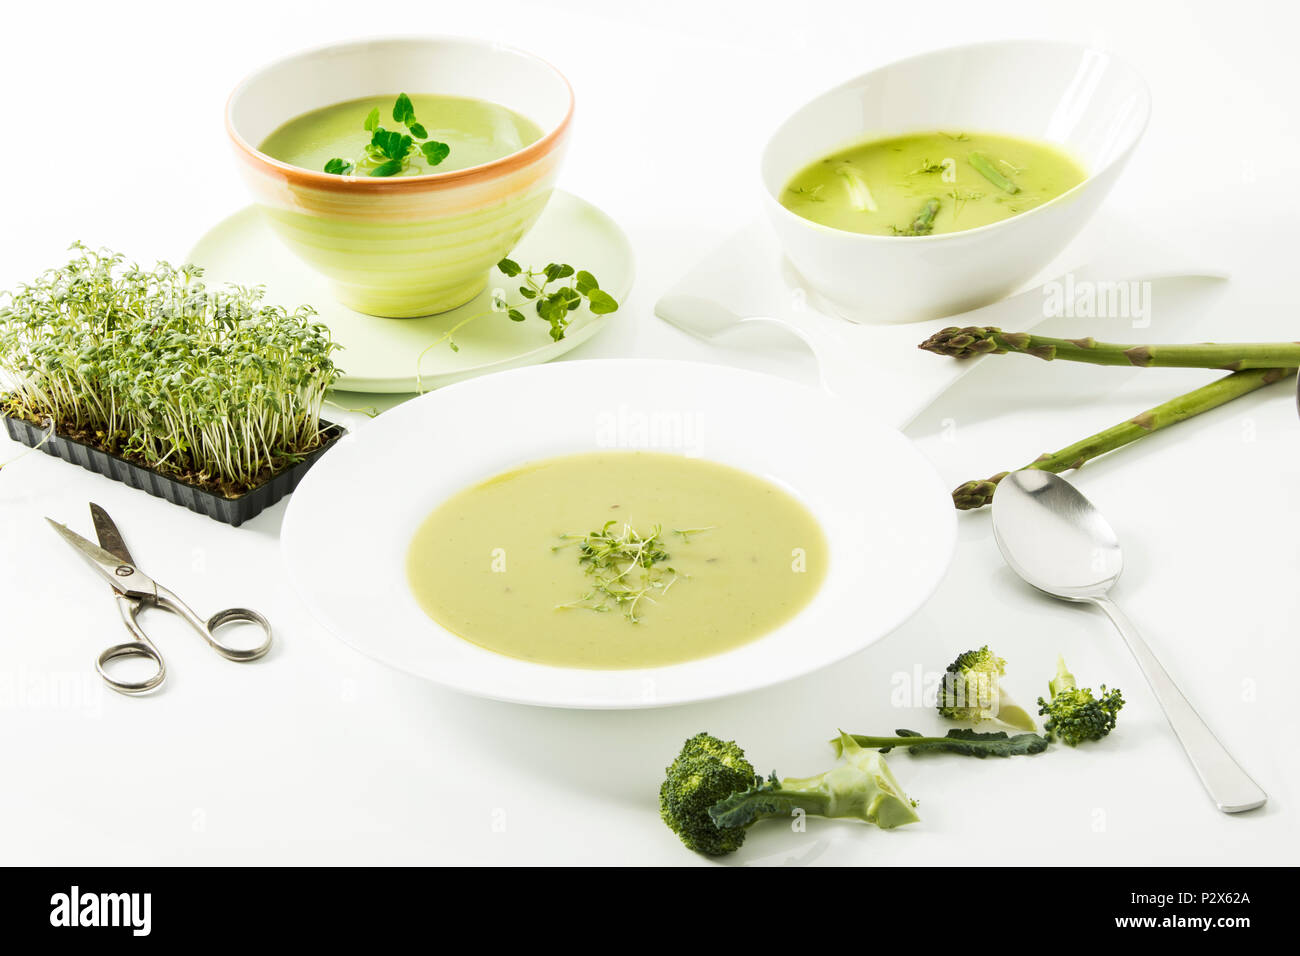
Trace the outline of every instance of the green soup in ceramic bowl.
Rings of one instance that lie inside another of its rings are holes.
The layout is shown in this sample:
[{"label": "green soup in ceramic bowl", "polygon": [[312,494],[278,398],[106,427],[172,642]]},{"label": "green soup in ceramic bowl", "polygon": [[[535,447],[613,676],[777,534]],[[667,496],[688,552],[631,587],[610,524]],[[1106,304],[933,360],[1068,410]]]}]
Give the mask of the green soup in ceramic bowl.
[{"label": "green soup in ceramic bowl", "polygon": [[226,120],[244,179],[277,235],[305,263],[331,280],[338,300],[352,309],[377,316],[401,318],[444,312],[466,303],[483,289],[491,267],[513,248],[538,218],[552,191],[565,146],[573,104],[572,90],[562,74],[536,57],[489,42],[450,38],[406,38],[350,43],[299,54],[266,67],[243,82],[230,97]]}]

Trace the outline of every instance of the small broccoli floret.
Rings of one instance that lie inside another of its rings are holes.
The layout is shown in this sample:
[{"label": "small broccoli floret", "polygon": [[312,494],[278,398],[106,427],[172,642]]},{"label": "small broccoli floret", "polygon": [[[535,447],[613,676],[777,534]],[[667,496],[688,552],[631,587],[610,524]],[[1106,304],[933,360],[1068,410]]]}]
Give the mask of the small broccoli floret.
[{"label": "small broccoli floret", "polygon": [[1074,746],[1085,740],[1100,740],[1111,732],[1116,725],[1118,713],[1124,703],[1120,689],[1107,690],[1105,685],[1100,686],[1101,698],[1096,698],[1090,688],[1078,688],[1075,677],[1068,671],[1064,659],[1059,657],[1057,675],[1049,683],[1050,701],[1039,697],[1040,714],[1048,718],[1044,726],[1048,738]]},{"label": "small broccoli floret", "polygon": [[660,792],[661,817],[689,849],[709,855],[722,855],[735,851],[743,844],[748,826],[765,817],[789,817],[795,810],[816,816],[861,819],[887,829],[919,820],[912,804],[880,755],[863,749],[849,736],[842,733],[837,743],[845,759],[840,765],[816,777],[779,779],[775,773],[766,780],[758,776],[738,745],[701,733],[687,740],[676,760],[668,768]]},{"label": "small broccoli floret", "polygon": [[880,754],[860,747],[853,737],[842,732],[836,743],[845,761],[828,771],[810,778],[778,778],[774,772],[766,781],[758,777],[746,791],[733,794],[711,808],[710,815],[719,828],[745,827],[764,817],[789,817],[796,811],[829,818],[855,818],[889,829],[919,820],[912,803]]},{"label": "small broccoli floret", "polygon": [[979,649],[965,652],[948,666],[938,692],[937,704],[940,715],[951,720],[978,722],[989,719],[998,720],[1010,726],[1027,731],[1037,730],[1032,716],[1013,702],[1008,694],[1000,689],[1000,679],[1005,672],[1005,661],[991,652],[987,645]]},{"label": "small broccoli floret", "polygon": [[677,757],[666,771],[666,777],[660,789],[660,809],[663,820],[681,839],[688,848],[707,855],[722,855],[735,851],[743,844],[746,832],[743,828],[718,828],[709,813],[710,808],[734,793],[748,789],[756,778],[754,768],[735,741],[723,741],[706,733],[700,733],[688,739]]}]

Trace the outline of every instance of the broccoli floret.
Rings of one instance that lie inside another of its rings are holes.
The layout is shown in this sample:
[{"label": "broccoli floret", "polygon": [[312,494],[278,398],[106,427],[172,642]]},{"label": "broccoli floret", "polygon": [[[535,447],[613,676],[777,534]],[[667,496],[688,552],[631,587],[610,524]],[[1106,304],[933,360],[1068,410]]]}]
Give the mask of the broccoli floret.
[{"label": "broccoli floret", "polygon": [[862,748],[846,734],[837,741],[845,762],[816,777],[779,779],[774,772],[767,780],[757,776],[738,745],[701,733],[687,740],[680,754],[668,768],[660,792],[661,817],[689,849],[709,855],[722,855],[735,851],[743,844],[747,827],[763,817],[789,817],[795,810],[816,816],[861,819],[887,829],[919,820],[912,804],[880,755]]},{"label": "broccoli floret", "polygon": [[1089,688],[1079,688],[1073,675],[1068,671],[1064,658],[1059,657],[1057,675],[1049,681],[1050,701],[1039,697],[1040,714],[1048,718],[1044,726],[1048,738],[1074,746],[1085,740],[1100,740],[1116,727],[1118,713],[1124,703],[1121,691],[1117,689],[1108,691],[1104,684],[1100,686],[1101,695],[1098,699]]},{"label": "broccoli floret", "polygon": [[681,839],[688,848],[707,855],[722,855],[735,851],[743,844],[746,830],[737,828],[720,830],[708,813],[712,806],[734,793],[748,789],[756,778],[754,768],[735,741],[723,741],[706,733],[699,733],[687,740],[678,756],[666,770],[666,777],[660,789],[660,809],[663,820]]},{"label": "broccoli floret", "polygon": [[978,722],[988,719],[994,719],[1021,730],[1034,731],[1036,726],[1032,716],[1013,702],[1008,694],[1000,688],[1000,679],[1005,672],[1005,661],[991,652],[987,645],[979,649],[965,652],[948,666],[938,691],[937,704],[940,715],[951,720]]}]

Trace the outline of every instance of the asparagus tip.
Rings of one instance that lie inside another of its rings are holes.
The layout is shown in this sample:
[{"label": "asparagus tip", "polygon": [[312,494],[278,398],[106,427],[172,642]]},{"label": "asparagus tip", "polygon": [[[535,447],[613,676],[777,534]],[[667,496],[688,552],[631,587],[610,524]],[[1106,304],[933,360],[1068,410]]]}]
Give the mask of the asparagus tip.
[{"label": "asparagus tip", "polygon": [[1009,472],[1003,472],[984,480],[974,480],[965,482],[953,490],[952,495],[955,507],[959,510],[973,510],[981,508],[989,504],[992,500],[998,484]]},{"label": "asparagus tip", "polygon": [[996,327],[958,327],[954,326],[940,330],[918,345],[918,348],[937,354],[958,358],[968,358],[976,355],[1007,351],[995,341],[994,336],[1002,331]]}]

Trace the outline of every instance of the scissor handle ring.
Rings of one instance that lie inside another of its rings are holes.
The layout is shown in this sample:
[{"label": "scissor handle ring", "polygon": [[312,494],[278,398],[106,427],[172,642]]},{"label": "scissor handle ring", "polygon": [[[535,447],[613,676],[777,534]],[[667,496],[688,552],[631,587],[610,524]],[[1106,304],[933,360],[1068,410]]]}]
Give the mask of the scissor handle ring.
[{"label": "scissor handle ring", "polygon": [[[151,644],[138,641],[132,641],[111,646],[103,651],[96,660],[96,669],[108,686],[121,693],[130,696],[145,694],[155,689],[162,684],[166,676],[165,664],[158,652]],[[146,679],[137,681],[125,681],[115,678],[107,671],[106,666],[110,661],[129,657],[143,657],[152,660],[157,666],[157,671]]]},{"label": "scissor handle ring", "polygon": [[[207,621],[205,626],[208,640],[216,651],[229,660],[242,662],[255,660],[265,655],[270,649],[272,642],[271,625],[265,617],[252,609],[235,607],[216,612]],[[226,625],[240,622],[257,624],[263,630],[265,637],[264,641],[256,647],[249,649],[232,647],[221,642],[217,636],[217,630]]]}]

